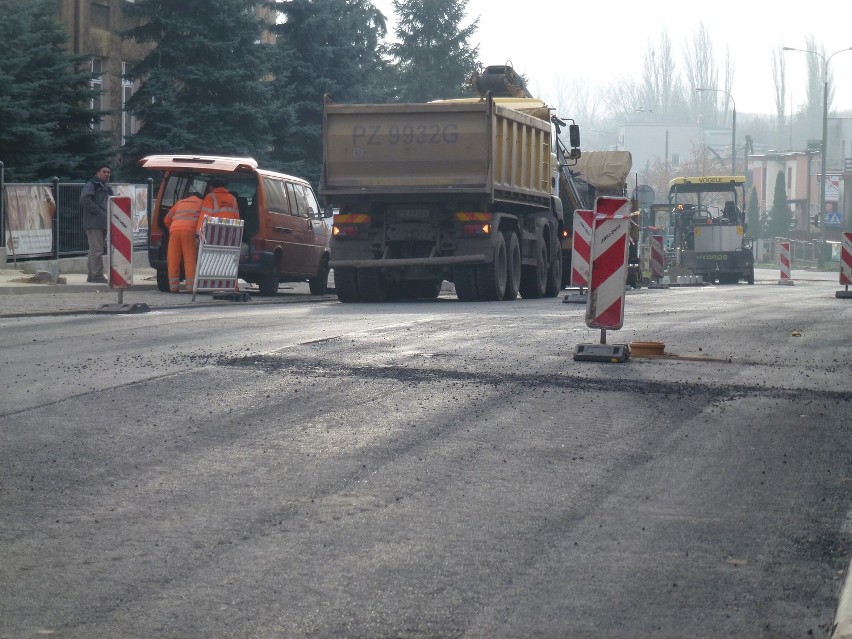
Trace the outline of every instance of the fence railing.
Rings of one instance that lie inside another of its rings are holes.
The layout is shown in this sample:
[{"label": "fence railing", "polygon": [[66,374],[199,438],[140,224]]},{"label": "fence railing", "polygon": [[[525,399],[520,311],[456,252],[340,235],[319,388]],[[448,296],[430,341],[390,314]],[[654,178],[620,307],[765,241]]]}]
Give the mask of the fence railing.
[{"label": "fence railing", "polygon": [[[57,180],[47,183],[5,183],[0,176],[0,229],[6,250],[6,261],[53,258],[83,255],[89,250],[83,222],[82,209],[79,202],[84,183],[62,183]],[[110,184],[115,194],[131,197],[133,220],[133,248],[146,249],[148,240],[147,235],[153,198],[153,179],[144,184],[116,183]]]},{"label": "fence railing", "polygon": [[778,262],[781,242],[789,242],[791,263],[794,268],[816,268],[819,263],[819,251],[822,250],[824,259],[833,259],[829,255],[831,243],[822,243],[818,240],[790,240],[783,238],[757,239],[754,244],[755,258],[757,262],[774,264]]}]

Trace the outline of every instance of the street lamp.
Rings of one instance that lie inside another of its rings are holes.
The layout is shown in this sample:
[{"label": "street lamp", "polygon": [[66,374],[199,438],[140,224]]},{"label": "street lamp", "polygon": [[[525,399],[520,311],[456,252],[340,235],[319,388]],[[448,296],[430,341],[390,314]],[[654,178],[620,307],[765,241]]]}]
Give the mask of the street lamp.
[{"label": "street lamp", "polygon": [[734,98],[727,90],[714,88],[696,88],[695,92],[720,92],[725,94],[731,101],[733,106],[732,117],[732,161],[731,176],[736,175],[736,149],[735,145],[736,133],[736,107]]},{"label": "street lamp", "polygon": [[823,62],[824,85],[822,131],[820,187],[818,218],[819,222],[820,240],[817,261],[819,269],[824,266],[824,257],[823,250],[825,243],[825,187],[827,156],[827,130],[828,108],[828,68],[832,57],[838,53],[852,50],[852,47],[841,49],[834,52],[827,57],[818,51],[808,50],[784,46],[781,51],[796,51],[808,53],[819,56]]}]

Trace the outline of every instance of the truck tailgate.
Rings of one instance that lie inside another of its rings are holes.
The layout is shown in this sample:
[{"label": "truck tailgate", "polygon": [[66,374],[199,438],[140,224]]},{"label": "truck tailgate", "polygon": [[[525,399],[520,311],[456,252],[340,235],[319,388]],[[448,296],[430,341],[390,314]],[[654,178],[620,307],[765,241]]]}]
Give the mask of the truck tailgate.
[{"label": "truck tailgate", "polygon": [[550,197],[551,158],[550,145],[551,131],[549,123],[485,100],[475,102],[408,104],[326,105],[324,125],[324,163],[321,191],[324,195],[437,192],[483,193],[493,197],[515,199],[546,198]]}]

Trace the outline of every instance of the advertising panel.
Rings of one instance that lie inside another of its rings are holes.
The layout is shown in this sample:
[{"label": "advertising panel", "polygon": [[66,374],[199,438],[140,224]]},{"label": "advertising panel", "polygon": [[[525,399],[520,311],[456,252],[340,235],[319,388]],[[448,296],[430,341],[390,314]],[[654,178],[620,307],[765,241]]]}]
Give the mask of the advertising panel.
[{"label": "advertising panel", "polygon": [[52,239],[53,219],[57,208],[50,185],[32,185],[14,184],[6,185],[3,192],[5,217],[5,246],[9,256],[26,257],[50,254],[52,250]]}]

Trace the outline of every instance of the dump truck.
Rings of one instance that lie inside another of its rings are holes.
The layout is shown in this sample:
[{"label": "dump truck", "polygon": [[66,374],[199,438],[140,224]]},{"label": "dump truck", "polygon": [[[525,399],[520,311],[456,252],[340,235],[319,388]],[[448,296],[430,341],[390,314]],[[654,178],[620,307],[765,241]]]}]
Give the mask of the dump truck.
[{"label": "dump truck", "polygon": [[669,276],[674,278],[680,275],[700,275],[704,281],[732,284],[744,279],[749,285],[754,283],[753,239],[746,234],[747,227],[743,210],[746,176],[703,176],[674,178],[669,185],[669,219],[675,254],[675,262],[669,269]]},{"label": "dump truck", "polygon": [[580,156],[578,126],[569,120],[570,149],[559,149],[557,128],[567,125],[564,119],[552,118],[548,105],[529,95],[510,66],[484,68],[471,76],[482,97],[413,104],[336,104],[326,95],[323,120],[324,159],[319,192],[335,211],[330,253],[336,292],[341,302],[372,302],[437,297],[444,281],[451,281],[460,301],[495,301],[558,296],[562,279],[561,232],[565,225],[559,187],[565,163]]}]

